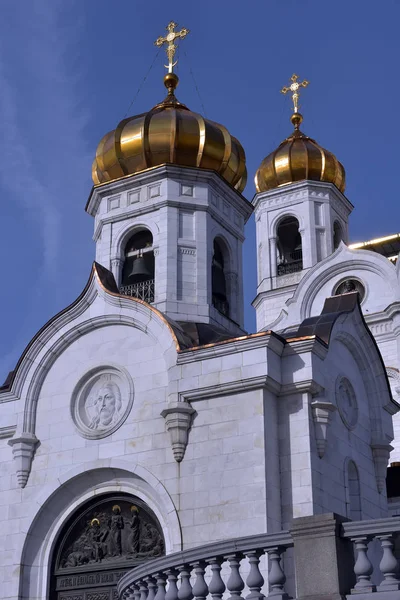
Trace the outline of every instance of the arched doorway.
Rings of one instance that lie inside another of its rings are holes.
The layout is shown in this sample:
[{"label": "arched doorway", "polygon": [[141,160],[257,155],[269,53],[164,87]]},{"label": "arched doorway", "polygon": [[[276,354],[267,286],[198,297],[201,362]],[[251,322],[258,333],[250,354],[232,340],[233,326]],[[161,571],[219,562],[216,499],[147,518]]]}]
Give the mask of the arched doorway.
[{"label": "arched doorway", "polygon": [[119,579],[129,570],[147,560],[165,554],[165,542],[160,525],[152,510],[141,500],[133,495],[121,494],[107,494],[97,497],[79,508],[70,518],[61,531],[56,544],[52,559],[50,600],[117,600],[116,586]]}]

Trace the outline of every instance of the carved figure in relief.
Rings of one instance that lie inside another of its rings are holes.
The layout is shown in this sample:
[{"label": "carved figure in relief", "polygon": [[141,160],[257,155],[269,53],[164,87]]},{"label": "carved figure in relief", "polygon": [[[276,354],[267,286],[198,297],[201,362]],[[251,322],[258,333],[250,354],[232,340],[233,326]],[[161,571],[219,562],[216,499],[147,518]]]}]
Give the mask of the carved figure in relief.
[{"label": "carved figure in relief", "polygon": [[143,529],[142,538],[140,543],[141,549],[141,555],[154,556],[158,556],[162,554],[164,549],[164,546],[162,538],[158,530],[154,526],[149,523],[145,523]]},{"label": "carved figure in relief", "polygon": [[107,553],[107,549],[106,540],[108,536],[108,530],[101,529],[100,522],[98,518],[93,518],[90,524],[91,528],[89,532],[89,538],[91,542],[92,548],[92,559],[96,562],[101,562]]},{"label": "carved figure in relief", "polygon": [[139,515],[139,508],[133,505],[131,508],[132,519],[129,526],[130,528],[130,533],[128,538],[128,542],[129,554],[137,555],[139,553],[140,545],[140,529],[141,525]]},{"label": "carved figure in relief", "polygon": [[112,515],[110,519],[108,524],[110,532],[109,545],[109,554],[112,556],[122,555],[122,537],[121,530],[124,529],[124,520],[121,514],[121,509],[119,505],[114,505],[112,508]]},{"label": "carved figure in relief", "polygon": [[[96,413],[91,420],[89,424],[89,429],[100,430],[112,427],[119,419],[122,406],[121,393],[119,387],[116,383],[109,381],[100,387],[93,403]],[[92,404],[88,398],[87,404]]]}]

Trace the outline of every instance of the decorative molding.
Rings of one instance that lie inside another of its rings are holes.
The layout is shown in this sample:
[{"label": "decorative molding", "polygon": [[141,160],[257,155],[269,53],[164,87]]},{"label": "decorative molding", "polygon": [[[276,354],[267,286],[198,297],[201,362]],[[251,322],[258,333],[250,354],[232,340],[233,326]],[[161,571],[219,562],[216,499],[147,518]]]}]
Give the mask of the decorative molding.
[{"label": "decorative molding", "polygon": [[13,457],[16,462],[16,473],[18,482],[21,488],[25,488],[31,470],[32,462],[39,441],[33,433],[24,432],[9,440],[8,444],[12,447]]},{"label": "decorative molding", "polygon": [[134,204],[140,202],[141,189],[139,188],[140,189],[133,190],[128,193],[128,203],[129,205]]},{"label": "decorative molding", "polygon": [[148,186],[147,191],[148,189],[148,199],[152,199],[160,196],[161,194],[161,184],[154,184],[156,185],[152,185]]},{"label": "decorative molding", "polygon": [[381,442],[371,443],[371,448],[374,462],[375,472],[376,481],[379,494],[385,489],[386,483],[387,467],[389,462],[390,452],[394,449],[391,445],[385,441]]},{"label": "decorative molding", "polygon": [[118,195],[112,196],[108,198],[107,207],[108,211],[111,211],[120,208],[121,200],[121,196],[120,194]]},{"label": "decorative molding", "polygon": [[17,426],[15,425],[11,425],[13,426],[9,426],[1,427],[0,430],[0,439],[5,439],[13,437],[15,434]]},{"label": "decorative molding", "polygon": [[183,401],[179,401],[172,404],[161,412],[161,416],[165,419],[166,424],[166,428],[170,435],[172,448],[175,460],[179,463],[184,457],[188,441],[188,435],[191,427],[193,415],[196,411],[192,408],[188,402]]},{"label": "decorative molding", "polygon": [[196,249],[187,247],[178,246],[178,252],[182,254],[191,255],[195,256],[196,254]]},{"label": "decorative molding", "polygon": [[322,458],[325,453],[327,441],[327,432],[331,419],[331,415],[337,408],[330,402],[316,400],[311,403],[312,414],[314,423],[314,428],[317,450],[319,457]]},{"label": "decorative molding", "polygon": [[358,419],[358,405],[356,395],[353,387],[349,379],[346,377],[339,375],[336,380],[335,387],[335,397],[340,416],[343,422],[348,429],[351,430],[356,426]]},{"label": "decorative molding", "polygon": [[184,196],[188,196],[193,197],[194,193],[194,189],[193,185],[190,185],[181,183],[180,186],[180,195]]}]

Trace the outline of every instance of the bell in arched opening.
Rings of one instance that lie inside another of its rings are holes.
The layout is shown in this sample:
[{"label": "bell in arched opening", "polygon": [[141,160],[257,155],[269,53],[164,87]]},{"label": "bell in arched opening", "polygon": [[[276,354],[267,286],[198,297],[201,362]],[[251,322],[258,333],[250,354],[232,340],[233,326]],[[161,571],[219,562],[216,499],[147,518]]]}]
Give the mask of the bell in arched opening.
[{"label": "bell in arched opening", "polygon": [[212,263],[212,302],[214,307],[225,316],[229,316],[229,305],[227,297],[225,272],[224,271],[224,260],[221,248],[217,241],[214,241],[214,251]]},{"label": "bell in arched opening", "polygon": [[122,273],[122,282],[120,290],[121,294],[132,296],[150,303],[154,302],[154,285],[155,263],[153,247],[153,238],[151,232],[147,230],[141,230],[131,236],[126,245],[125,252],[125,256]]},{"label": "bell in arched opening", "polygon": [[301,271],[303,267],[302,248],[302,242],[301,235],[299,231],[299,221],[294,217],[285,217],[279,224],[277,230],[277,246],[279,255],[277,261],[277,275],[279,276]]}]

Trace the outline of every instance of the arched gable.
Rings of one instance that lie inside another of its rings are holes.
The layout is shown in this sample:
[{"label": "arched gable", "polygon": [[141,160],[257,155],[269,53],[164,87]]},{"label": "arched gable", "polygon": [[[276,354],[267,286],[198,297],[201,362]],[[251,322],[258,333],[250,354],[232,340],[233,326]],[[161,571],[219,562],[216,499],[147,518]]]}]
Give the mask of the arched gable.
[{"label": "arched gable", "polygon": [[[282,310],[280,315],[271,326],[278,329],[300,323],[311,316],[320,313],[325,298],[333,294],[334,288],[341,278],[359,274],[367,288],[366,301],[368,301],[368,274],[381,280],[381,289],[386,289],[386,306],[400,299],[400,288],[396,273],[396,267],[385,257],[377,253],[367,250],[351,250],[342,241],[337,250],[308,271],[300,281],[293,296],[286,303],[286,307]],[[365,278],[361,277],[364,272]],[[318,306],[315,305],[318,299]]]}]

